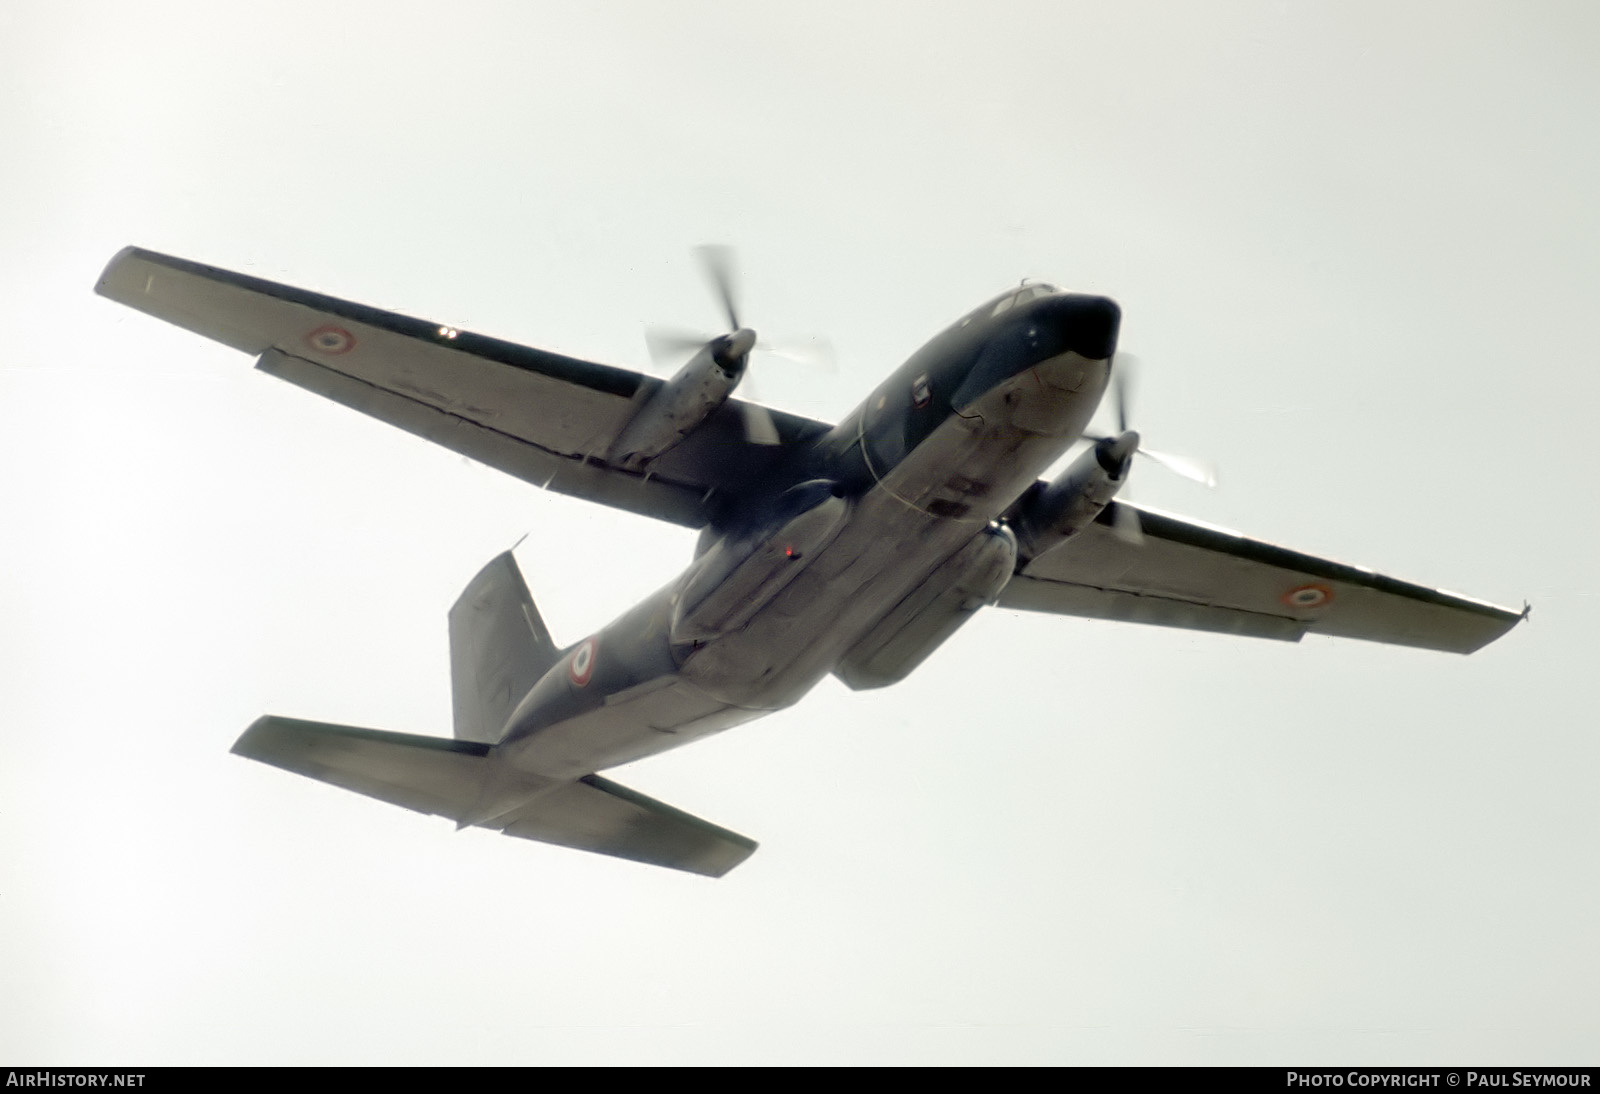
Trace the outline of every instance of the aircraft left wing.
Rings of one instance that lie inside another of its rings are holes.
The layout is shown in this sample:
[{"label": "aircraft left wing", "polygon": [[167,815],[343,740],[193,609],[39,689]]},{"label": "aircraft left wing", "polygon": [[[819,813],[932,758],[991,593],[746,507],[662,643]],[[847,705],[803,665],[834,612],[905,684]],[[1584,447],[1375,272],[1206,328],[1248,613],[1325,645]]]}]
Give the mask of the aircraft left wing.
[{"label": "aircraft left wing", "polygon": [[[1221,529],[1122,502],[1112,502],[1094,523],[1056,548],[1023,561],[997,601],[1003,607],[1179,627],[1293,641],[1309,633],[1352,638],[1468,654],[1501,637],[1525,617],[1522,613],[1255,540]],[[1118,507],[1135,509],[1142,529],[1140,540],[1132,543],[1115,532]]]},{"label": "aircraft left wing", "polygon": [[[747,440],[743,404],[732,398],[675,448],[654,459],[643,473],[614,466],[604,460],[614,438],[663,381],[639,373],[543,351],[130,246],[111,260],[95,289],[101,295],[258,357],[257,368],[542,487],[694,528],[707,524],[720,495],[739,494],[783,449]],[[828,424],[773,411],[781,445],[826,433]]]}]

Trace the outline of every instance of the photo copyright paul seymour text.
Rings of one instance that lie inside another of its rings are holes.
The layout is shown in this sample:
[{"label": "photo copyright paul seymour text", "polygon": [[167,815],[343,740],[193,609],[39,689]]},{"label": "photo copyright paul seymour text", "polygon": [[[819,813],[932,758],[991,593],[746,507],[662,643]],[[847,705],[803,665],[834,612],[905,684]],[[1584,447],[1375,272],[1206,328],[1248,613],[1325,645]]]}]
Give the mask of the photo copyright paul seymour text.
[{"label": "photo copyright paul seymour text", "polygon": [[1287,1072],[1286,1085],[1292,1087],[1338,1087],[1377,1088],[1400,1087],[1454,1088],[1463,1086],[1470,1089],[1559,1087],[1590,1088],[1592,1076],[1589,1072],[1512,1070],[1485,1072],[1467,1070],[1423,1073],[1370,1071],[1328,1072]]}]

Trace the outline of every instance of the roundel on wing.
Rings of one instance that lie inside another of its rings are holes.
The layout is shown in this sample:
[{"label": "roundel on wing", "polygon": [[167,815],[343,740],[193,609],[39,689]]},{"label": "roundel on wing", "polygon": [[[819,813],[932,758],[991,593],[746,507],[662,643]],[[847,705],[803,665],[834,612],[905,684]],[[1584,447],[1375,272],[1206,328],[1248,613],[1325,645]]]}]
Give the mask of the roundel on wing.
[{"label": "roundel on wing", "polygon": [[597,658],[597,645],[594,637],[590,637],[581,642],[569,660],[569,676],[573,684],[579,687],[585,687],[592,676]]},{"label": "roundel on wing", "polygon": [[1282,602],[1293,608],[1314,608],[1324,606],[1333,599],[1333,591],[1323,584],[1306,584],[1291,589],[1282,596]]},{"label": "roundel on wing", "polygon": [[325,325],[307,333],[305,341],[311,348],[325,355],[334,356],[344,354],[355,346],[355,338],[348,330],[332,325]]}]

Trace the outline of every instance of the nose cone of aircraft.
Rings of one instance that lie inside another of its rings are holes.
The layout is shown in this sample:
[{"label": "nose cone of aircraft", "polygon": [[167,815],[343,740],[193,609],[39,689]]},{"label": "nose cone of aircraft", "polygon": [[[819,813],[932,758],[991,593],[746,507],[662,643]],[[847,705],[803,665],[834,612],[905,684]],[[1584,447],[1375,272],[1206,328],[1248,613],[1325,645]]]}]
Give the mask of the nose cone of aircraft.
[{"label": "nose cone of aircraft", "polygon": [[1036,308],[1045,315],[1056,329],[1063,347],[1093,360],[1107,360],[1114,354],[1120,325],[1120,307],[1110,298],[1083,294],[1059,294],[1037,302]]}]

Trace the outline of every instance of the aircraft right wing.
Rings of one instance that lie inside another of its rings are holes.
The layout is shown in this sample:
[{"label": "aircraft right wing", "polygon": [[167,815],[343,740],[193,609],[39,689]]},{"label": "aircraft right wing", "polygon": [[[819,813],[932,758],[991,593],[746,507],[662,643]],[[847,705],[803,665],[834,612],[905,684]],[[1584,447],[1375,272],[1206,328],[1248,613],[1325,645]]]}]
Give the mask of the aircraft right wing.
[{"label": "aircraft right wing", "polygon": [[[1468,654],[1501,637],[1525,617],[1521,613],[1244,537],[1235,533],[1122,502],[1112,502],[1094,523],[1056,548],[1024,561],[997,600],[1002,607],[1170,626],[1294,641],[1309,633],[1352,638]],[[1133,544],[1116,533],[1117,507],[1135,509],[1143,533]]]},{"label": "aircraft right wing", "polygon": [[[257,368],[544,488],[695,528],[707,525],[720,495],[738,494],[780,456],[781,447],[754,443],[746,436],[744,404],[731,398],[680,444],[658,457],[641,473],[606,463],[605,455],[620,431],[663,381],[640,373],[546,352],[130,246],[111,259],[95,290],[104,296],[257,357]],[[815,437],[831,428],[825,423],[773,411],[780,445]]]}]

